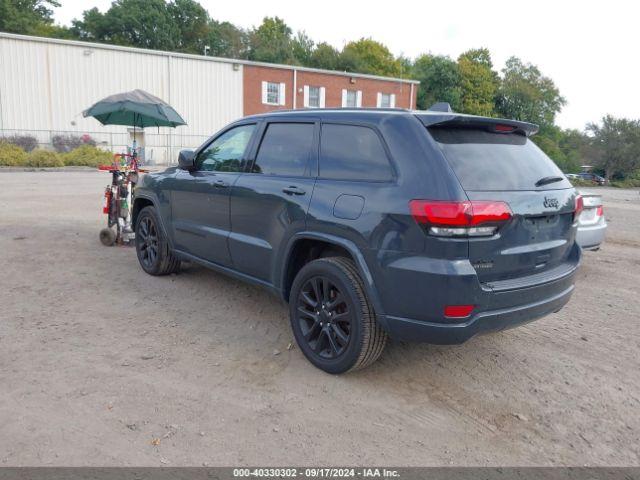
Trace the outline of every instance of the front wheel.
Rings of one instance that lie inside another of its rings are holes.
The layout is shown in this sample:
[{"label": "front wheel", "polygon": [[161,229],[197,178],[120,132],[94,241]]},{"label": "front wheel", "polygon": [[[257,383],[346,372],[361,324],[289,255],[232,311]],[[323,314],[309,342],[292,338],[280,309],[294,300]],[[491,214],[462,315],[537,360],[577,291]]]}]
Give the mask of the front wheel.
[{"label": "front wheel", "polygon": [[171,251],[165,234],[162,228],[155,208],[151,206],[147,206],[141,210],[136,220],[135,237],[136,252],[140,265],[147,274],[159,276],[177,272],[180,266],[180,262]]},{"label": "front wheel", "polygon": [[385,347],[387,336],[375,319],[375,314],[366,296],[361,278],[353,261],[342,257],[333,257],[315,260],[305,265],[300,271],[294,280],[289,301],[290,307],[290,319],[295,338],[302,352],[313,365],[329,373],[337,374],[366,367],[377,360]]}]

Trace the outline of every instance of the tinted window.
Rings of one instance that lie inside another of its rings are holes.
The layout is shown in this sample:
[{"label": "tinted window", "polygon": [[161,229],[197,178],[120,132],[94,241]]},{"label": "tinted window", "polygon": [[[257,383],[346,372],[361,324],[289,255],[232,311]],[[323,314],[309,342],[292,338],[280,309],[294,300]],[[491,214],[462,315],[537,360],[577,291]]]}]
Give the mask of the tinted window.
[{"label": "tinted window", "polygon": [[392,169],[380,138],[373,129],[360,126],[325,124],[322,126],[320,176],[324,178],[352,180],[379,181],[387,181],[393,179]]},{"label": "tinted window", "polygon": [[[526,137],[517,133],[505,134],[494,133],[476,129],[446,128],[429,128],[430,133],[438,143],[445,156],[465,190],[481,191],[500,190],[538,190],[568,188],[572,187],[555,163],[530,140]],[[535,183],[543,177],[562,177],[561,181],[549,183],[541,187],[535,187]]]},{"label": "tinted window", "polygon": [[267,128],[260,146],[252,172],[272,175],[295,176],[302,176],[308,173],[309,161],[314,135],[314,124],[294,123],[270,123]]},{"label": "tinted window", "polygon": [[210,171],[233,172],[238,172],[242,170],[243,166],[242,162],[244,153],[254,131],[256,125],[245,125],[236,127],[224,133],[215,140],[205,149],[199,153],[196,162],[196,166],[197,170]]}]

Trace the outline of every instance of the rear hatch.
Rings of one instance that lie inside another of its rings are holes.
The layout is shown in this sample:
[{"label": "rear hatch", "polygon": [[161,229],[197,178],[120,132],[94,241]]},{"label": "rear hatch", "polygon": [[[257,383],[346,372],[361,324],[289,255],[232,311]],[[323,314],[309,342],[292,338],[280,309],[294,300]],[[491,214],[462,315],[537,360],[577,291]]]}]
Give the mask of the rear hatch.
[{"label": "rear hatch", "polygon": [[486,124],[445,125],[431,125],[428,129],[466,193],[470,202],[504,202],[511,211],[511,218],[498,224],[494,234],[469,238],[469,258],[483,284],[495,290],[517,288],[554,279],[572,271],[577,261],[577,252],[574,247],[575,232],[574,215],[576,204],[576,193],[572,186],[552,160],[543,153],[526,135],[530,132],[509,124],[502,125],[492,121]]}]

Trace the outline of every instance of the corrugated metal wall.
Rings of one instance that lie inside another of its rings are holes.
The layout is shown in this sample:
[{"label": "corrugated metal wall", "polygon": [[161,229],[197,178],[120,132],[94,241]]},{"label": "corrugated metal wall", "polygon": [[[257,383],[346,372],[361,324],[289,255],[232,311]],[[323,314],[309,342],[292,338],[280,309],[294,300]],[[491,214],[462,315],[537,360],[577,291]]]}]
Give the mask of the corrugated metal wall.
[{"label": "corrugated metal wall", "polygon": [[83,118],[81,112],[93,103],[110,94],[141,88],[167,101],[184,117],[189,125],[178,129],[150,128],[145,130],[145,144],[147,152],[159,164],[173,159],[178,148],[196,146],[224,125],[242,116],[243,109],[242,66],[203,58],[175,56],[160,52],[142,52],[138,50],[102,48],[89,44],[51,42],[45,39],[21,38],[0,34],[0,133],[31,131],[43,143],[42,137],[60,132],[90,133],[105,145],[113,144],[115,149],[122,150],[121,145],[129,143],[130,135],[125,127],[111,126],[105,127],[95,120]]}]

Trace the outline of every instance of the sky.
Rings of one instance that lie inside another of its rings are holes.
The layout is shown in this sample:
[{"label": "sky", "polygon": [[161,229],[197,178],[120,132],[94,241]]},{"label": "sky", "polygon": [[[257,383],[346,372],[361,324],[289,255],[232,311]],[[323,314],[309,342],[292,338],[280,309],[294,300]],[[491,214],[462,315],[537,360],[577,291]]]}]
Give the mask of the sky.
[{"label": "sky", "polygon": [[[265,16],[280,16],[294,31],[303,30],[316,42],[326,41],[340,49],[348,41],[370,37],[383,43],[395,54],[414,58],[422,53],[443,54],[455,58],[467,49],[485,47],[490,50],[495,68],[502,69],[506,60],[513,55],[538,66],[543,74],[552,78],[568,102],[556,120],[561,127],[583,129],[587,123],[599,121],[607,113],[617,117],[640,118],[640,2],[633,0],[582,1],[566,0],[539,0],[535,2],[486,2],[475,0],[434,1],[426,0],[383,1],[329,0],[308,3],[297,0],[220,1],[216,0],[199,0],[215,20],[228,21],[245,28],[259,25]],[[68,25],[86,9],[97,7],[102,11],[107,10],[112,0],[60,0],[62,6],[55,9],[54,17],[57,23]]]}]

